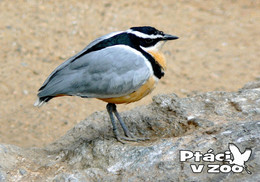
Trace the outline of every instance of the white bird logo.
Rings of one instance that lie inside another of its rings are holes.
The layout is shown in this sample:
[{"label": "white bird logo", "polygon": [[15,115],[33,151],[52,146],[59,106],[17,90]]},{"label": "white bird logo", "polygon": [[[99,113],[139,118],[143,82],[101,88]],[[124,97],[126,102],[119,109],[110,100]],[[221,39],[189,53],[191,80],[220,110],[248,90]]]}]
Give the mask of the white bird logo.
[{"label": "white bird logo", "polygon": [[248,161],[251,155],[252,151],[252,149],[250,149],[246,148],[244,152],[245,153],[241,153],[239,149],[235,144],[231,143],[229,143],[229,149],[233,156],[233,160],[229,159],[227,161],[231,164],[233,164],[244,167],[246,171],[248,174],[252,174],[250,170],[249,172],[247,165],[244,163]]}]

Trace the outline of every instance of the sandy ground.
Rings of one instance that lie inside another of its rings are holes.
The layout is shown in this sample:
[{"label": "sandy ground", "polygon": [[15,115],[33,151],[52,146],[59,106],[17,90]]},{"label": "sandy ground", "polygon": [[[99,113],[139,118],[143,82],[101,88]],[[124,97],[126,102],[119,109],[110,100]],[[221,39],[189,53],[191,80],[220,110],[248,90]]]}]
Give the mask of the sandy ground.
[{"label": "sandy ground", "polygon": [[152,94],[137,103],[119,106],[120,111],[127,110],[139,105],[149,104],[153,95],[173,92],[183,97],[192,93],[218,90],[225,91],[234,91],[243,86],[246,82],[254,80],[260,76],[260,1],[250,0],[188,1],[167,0],[161,1],[128,1],[120,0],[116,1],[76,0],[61,1],[19,0],[15,1],[1,0],[0,5],[0,64],[0,95],[1,99],[0,110],[0,143],[8,143],[26,147],[37,146],[41,147],[52,142],[66,133],[69,129],[95,111],[105,110],[105,102],[93,99],[83,99],[75,97],[64,97],[53,100],[42,108],[34,108],[33,104],[36,98],[37,91],[47,77],[57,66],[83,48],[95,38],[113,31],[125,30],[133,26],[150,25],[171,34],[178,35],[180,39],[167,43],[163,50],[167,59],[168,66],[166,74]]}]

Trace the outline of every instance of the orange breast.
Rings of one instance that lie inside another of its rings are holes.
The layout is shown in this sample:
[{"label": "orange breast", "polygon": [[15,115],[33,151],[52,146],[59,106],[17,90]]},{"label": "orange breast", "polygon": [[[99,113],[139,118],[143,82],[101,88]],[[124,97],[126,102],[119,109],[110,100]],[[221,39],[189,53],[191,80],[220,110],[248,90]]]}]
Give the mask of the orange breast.
[{"label": "orange breast", "polygon": [[104,101],[110,103],[118,104],[129,103],[137,101],[141,99],[150,93],[154,89],[156,82],[154,76],[151,76],[146,83],[139,88],[139,89],[132,93],[125,96],[123,96],[115,98],[99,98],[99,99]]},{"label": "orange breast", "polygon": [[151,54],[156,61],[157,62],[161,65],[164,70],[166,70],[166,63],[164,55],[160,52],[159,51],[153,52],[154,51],[148,51],[150,55]]}]

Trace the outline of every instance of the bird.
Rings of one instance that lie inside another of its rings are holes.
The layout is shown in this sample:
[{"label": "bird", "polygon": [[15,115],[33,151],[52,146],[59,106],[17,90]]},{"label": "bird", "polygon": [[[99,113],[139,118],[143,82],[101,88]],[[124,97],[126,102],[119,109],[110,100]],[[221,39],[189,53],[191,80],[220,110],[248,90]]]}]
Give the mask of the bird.
[{"label": "bird", "polygon": [[[64,96],[78,96],[82,98],[95,98],[107,102],[106,109],[111,121],[115,138],[122,143],[125,141],[138,141],[147,139],[145,138],[137,138],[130,132],[117,110],[116,104],[126,104],[138,101],[152,92],[159,80],[164,76],[164,72],[166,68],[166,64],[164,56],[160,50],[166,41],[178,39],[178,37],[173,35],[167,34],[150,26],[136,26],[123,31],[113,32],[98,38],[89,44],[81,51],[64,62],[55,69],[47,78],[38,91],[37,99],[34,105],[40,107],[52,99]],[[117,118],[124,132],[124,136],[120,136],[116,123],[115,117]]]},{"label": "bird", "polygon": [[233,143],[229,143],[229,149],[233,156],[233,160],[230,159],[226,160],[230,163],[228,164],[234,164],[245,168],[246,172],[249,174],[251,174],[251,171],[248,170],[248,166],[244,163],[248,161],[251,155],[252,151],[252,149],[248,149],[248,147],[244,152],[240,152],[239,148],[234,144]]}]

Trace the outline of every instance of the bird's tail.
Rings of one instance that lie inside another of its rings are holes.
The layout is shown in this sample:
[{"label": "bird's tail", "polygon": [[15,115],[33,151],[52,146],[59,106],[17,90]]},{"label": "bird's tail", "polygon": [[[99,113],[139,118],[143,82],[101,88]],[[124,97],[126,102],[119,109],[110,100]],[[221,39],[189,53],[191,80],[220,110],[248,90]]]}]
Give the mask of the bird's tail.
[{"label": "bird's tail", "polygon": [[38,97],[34,104],[35,107],[40,107],[44,105],[50,100],[54,97],[52,96],[46,96],[44,97]]},{"label": "bird's tail", "polygon": [[46,103],[45,101],[38,97],[34,104],[35,107],[40,107]]}]

